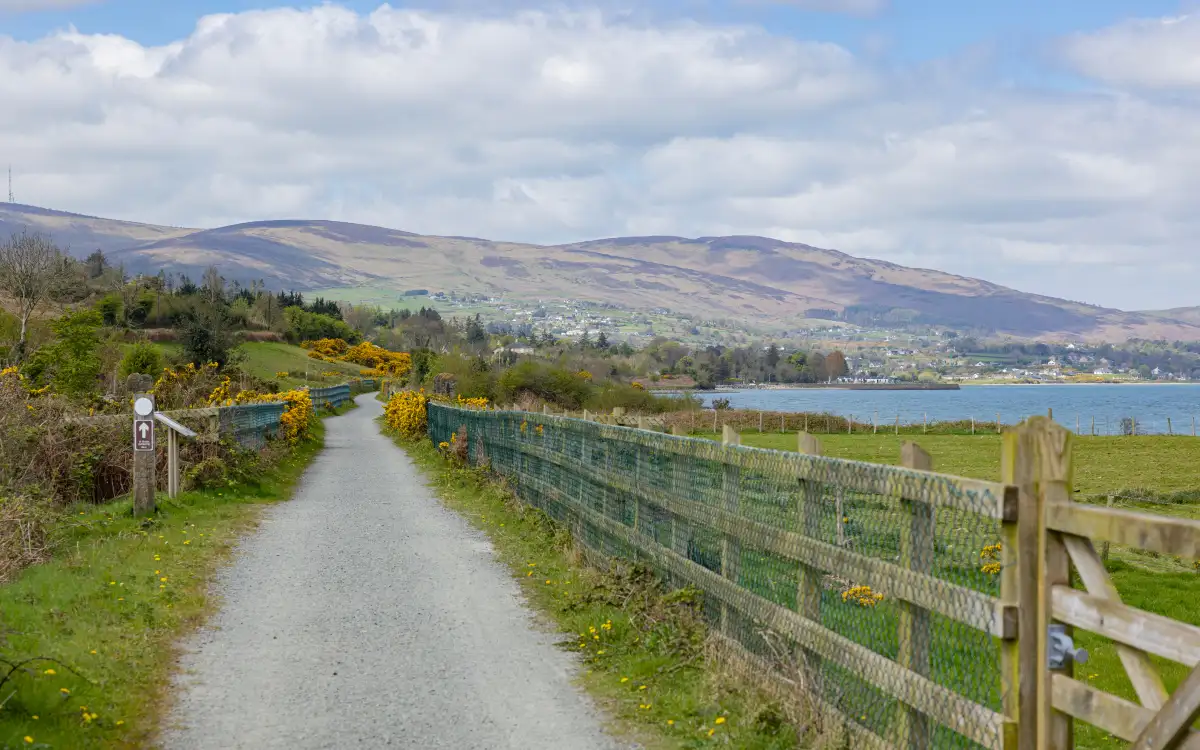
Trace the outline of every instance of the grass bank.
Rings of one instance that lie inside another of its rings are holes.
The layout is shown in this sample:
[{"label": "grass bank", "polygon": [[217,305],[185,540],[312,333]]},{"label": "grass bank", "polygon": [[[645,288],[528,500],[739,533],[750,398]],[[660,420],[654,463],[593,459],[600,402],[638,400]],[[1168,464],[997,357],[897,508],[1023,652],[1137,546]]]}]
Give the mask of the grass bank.
[{"label": "grass bank", "polygon": [[58,529],[58,543],[51,561],[29,568],[0,590],[0,748],[137,748],[151,744],[170,699],[170,675],[176,659],[176,639],[200,624],[216,604],[208,591],[213,576],[245,532],[253,528],[265,506],[288,498],[305,468],[323,445],[324,426],[317,419],[307,440],[253,480],[219,489],[182,493],[175,501],[159,495],[160,513],[149,519],[133,519],[129,502],[74,508]]},{"label": "grass bank", "polygon": [[795,707],[782,704],[722,671],[712,659],[699,609],[700,594],[693,591],[666,591],[645,571],[617,564],[601,569],[588,564],[567,531],[480,472],[450,462],[425,439],[415,443],[398,442],[424,471],[446,504],[490,535],[499,560],[511,570],[534,609],[550,618],[563,635],[562,647],[579,655],[583,665],[582,684],[615,721],[615,733],[635,736],[646,748],[695,748],[716,744],[748,750],[773,750],[806,746],[796,727],[803,722]]}]

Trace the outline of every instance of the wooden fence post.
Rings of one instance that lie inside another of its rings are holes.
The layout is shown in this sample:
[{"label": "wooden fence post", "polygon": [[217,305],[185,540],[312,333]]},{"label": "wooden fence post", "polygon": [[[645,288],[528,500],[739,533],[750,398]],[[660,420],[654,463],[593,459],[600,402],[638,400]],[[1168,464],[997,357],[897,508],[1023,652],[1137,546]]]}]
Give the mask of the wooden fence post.
[{"label": "wooden fence post", "polygon": [[[818,624],[822,622],[821,611],[822,575],[819,569],[800,563],[797,597],[797,611],[806,618]],[[801,480],[799,499],[799,528],[801,534],[812,539],[819,539],[822,490],[821,484],[811,480]],[[823,688],[821,677],[821,658],[814,652],[802,649],[801,653],[804,663],[804,674],[808,690],[818,698],[822,698]],[[823,456],[821,442],[806,431],[798,434],[798,452],[811,456]]]},{"label": "wooden fence post", "polygon": [[900,417],[898,413],[895,422],[895,434],[899,436],[900,422]]},{"label": "wooden fence post", "polygon": [[[935,533],[933,508],[928,503],[904,499],[900,502],[908,521],[901,520],[900,535],[900,566],[921,573],[931,573]],[[929,676],[931,635],[929,611],[908,602],[899,602],[898,664],[922,676]],[[923,712],[909,706],[902,706],[897,716],[897,747],[901,750],[922,750],[929,747],[932,739],[929,719]],[[901,455],[902,465],[910,469],[931,471],[933,466],[931,456],[912,441],[902,444]]]},{"label": "wooden fence post", "polygon": [[760,434],[764,432],[764,412],[760,410],[759,413],[759,432]]},{"label": "wooden fence post", "polygon": [[1167,417],[1168,436],[1169,435],[1173,435],[1173,431],[1171,418]]},{"label": "wooden fence post", "polygon": [[1002,714],[1004,718],[1003,747],[1007,750],[1033,750],[1037,742],[1038,685],[1041,666],[1038,662],[1037,582],[1039,569],[1034,551],[1037,547],[1039,515],[1034,480],[1036,469],[1036,446],[1029,430],[1022,424],[1003,433],[1001,468],[1001,481],[1018,489],[1017,522],[1001,521],[1000,600],[1004,607],[1018,607],[1017,638],[1001,640]]},{"label": "wooden fence post", "polygon": [[[721,574],[737,586],[740,577],[741,555],[740,540],[733,535],[724,534],[722,538],[721,553]],[[733,463],[726,463],[723,472],[723,506],[726,511],[736,515],[739,511],[740,479],[740,469],[734,456]],[[727,637],[737,641],[732,625],[728,606],[722,601],[720,609],[721,632]],[[741,444],[740,434],[726,423],[722,430],[722,446],[736,446]],[[725,460],[730,460],[728,453]]]},{"label": "wooden fence post", "polygon": [[134,420],[132,424],[133,450],[133,515],[138,516],[154,514],[156,508],[156,464],[155,435],[153,414],[155,410],[154,398],[152,394],[136,394]]},{"label": "wooden fence post", "polygon": [[1051,681],[1054,673],[1073,676],[1073,661],[1067,660],[1061,669],[1051,670],[1048,666],[1049,632],[1052,610],[1051,592],[1054,586],[1070,586],[1070,560],[1061,536],[1049,530],[1045,523],[1045,506],[1071,502],[1071,436],[1069,432],[1049,419],[1033,419],[1029,422],[1037,448],[1037,473],[1039,560],[1037,595],[1038,650],[1037,657],[1039,674],[1038,697],[1038,750],[1070,750],[1074,747],[1073,718],[1052,708]]}]

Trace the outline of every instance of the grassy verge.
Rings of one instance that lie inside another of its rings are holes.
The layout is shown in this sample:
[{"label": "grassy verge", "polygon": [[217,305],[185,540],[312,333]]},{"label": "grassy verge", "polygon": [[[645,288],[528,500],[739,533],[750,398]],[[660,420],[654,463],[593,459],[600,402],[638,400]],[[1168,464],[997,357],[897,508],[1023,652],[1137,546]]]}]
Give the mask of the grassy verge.
[{"label": "grassy verge", "polygon": [[175,639],[200,623],[215,605],[208,592],[211,579],[243,533],[254,526],[264,506],[288,498],[301,474],[323,444],[324,429],[318,419],[309,439],[254,481],[226,489],[184,493],[173,502],[160,495],[160,513],[152,519],[132,519],[128,502],[78,508],[63,531],[57,553],[49,562],[29,568],[0,592],[0,748],[131,748],[149,745],[158,729],[162,710],[170,703],[169,681],[176,654]]},{"label": "grassy verge", "polygon": [[715,744],[752,750],[800,747],[793,707],[782,705],[720,671],[706,655],[706,632],[699,614],[699,593],[687,591],[664,591],[647,572],[615,564],[603,570],[587,565],[566,531],[540,512],[525,506],[509,492],[481,473],[449,462],[427,441],[399,443],[428,475],[445,502],[491,536],[498,556],[520,583],[531,606],[550,617],[564,635],[562,647],[580,654],[584,667],[582,683],[617,721],[617,733],[633,734],[647,748],[693,748]]}]

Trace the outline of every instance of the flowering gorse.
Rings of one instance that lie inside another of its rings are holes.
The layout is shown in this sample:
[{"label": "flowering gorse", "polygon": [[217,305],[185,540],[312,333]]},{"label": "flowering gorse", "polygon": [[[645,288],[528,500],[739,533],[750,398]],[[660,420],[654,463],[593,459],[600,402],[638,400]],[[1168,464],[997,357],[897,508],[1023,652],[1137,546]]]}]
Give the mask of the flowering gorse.
[{"label": "flowering gorse", "polygon": [[1002,567],[998,559],[1002,549],[1002,543],[998,543],[985,547],[980,554],[981,560],[985,561],[981,568],[981,572],[991,575],[998,575],[1001,571]]},{"label": "flowering gorse", "polygon": [[427,406],[428,400],[423,391],[399,391],[392,396],[385,407],[385,420],[388,427],[406,439],[417,439],[425,435],[427,426]]},{"label": "flowering gorse", "polygon": [[853,586],[842,592],[842,598],[844,602],[853,603],[865,607],[873,607],[884,598],[882,593],[874,592],[869,585],[860,585],[858,586]]}]

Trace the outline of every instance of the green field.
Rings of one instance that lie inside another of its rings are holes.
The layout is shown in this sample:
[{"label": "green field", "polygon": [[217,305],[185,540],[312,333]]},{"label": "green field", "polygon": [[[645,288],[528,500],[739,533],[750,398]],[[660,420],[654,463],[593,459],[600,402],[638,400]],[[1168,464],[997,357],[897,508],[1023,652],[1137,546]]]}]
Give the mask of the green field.
[{"label": "green field", "polygon": [[[321,362],[308,357],[308,352],[300,347],[281,343],[265,342],[243,343],[239,348],[246,357],[241,366],[251,375],[278,382],[285,386],[295,386],[310,385],[315,386],[336,384],[360,377],[361,365],[342,362]],[[280,379],[275,377],[278,372],[288,372],[290,376]]]},{"label": "green field", "polygon": [[[1192,504],[1184,503],[1161,509],[1166,512],[1195,513],[1200,510],[1200,477],[1195,468],[1200,462],[1200,440],[1187,436],[1156,436],[1074,437],[1074,488],[1085,497],[1104,497],[1109,494],[1169,496],[1193,493]],[[901,445],[911,439],[931,454],[937,472],[995,481],[1000,481],[1001,439],[999,435],[931,435],[909,436],[879,433],[868,435],[827,434],[818,436],[827,456],[876,463],[899,465]],[[743,445],[782,450],[797,450],[797,435],[793,433],[745,431],[742,435]],[[714,433],[697,433],[712,440]]]},{"label": "green field", "polygon": [[[1200,460],[1200,440],[1191,437],[1133,436],[1123,437],[1074,438],[1074,485],[1079,501],[1102,502],[1112,493],[1121,507],[1200,519],[1200,476],[1195,469]],[[1108,569],[1126,604],[1200,627],[1200,575],[1193,561],[1113,546]],[[915,441],[930,453],[939,472],[990,480],[1000,480],[1000,437],[996,435],[920,435]],[[1077,667],[1076,677],[1098,688],[1136,702],[1136,696],[1111,641],[1082,631],[1075,640],[1090,652],[1090,663]],[[912,437],[881,435],[819,435],[826,456],[877,463],[899,464],[901,444]],[[882,640],[866,644],[890,656],[895,649],[895,614],[886,606],[861,614],[861,633],[886,634]],[[779,581],[779,571],[770,571],[768,561],[746,560],[743,575],[758,580],[743,583],[771,599],[775,588],[794,598],[794,581]],[[742,432],[743,445],[786,450],[797,449],[796,434]],[[1128,745],[1079,722],[1076,741],[1081,748],[1115,748]],[[1168,689],[1173,689],[1189,672],[1184,666],[1151,657],[1160,668]],[[995,653],[985,648],[973,658],[993,662]],[[934,660],[941,664],[964,663],[948,654]],[[943,650],[947,641],[934,635],[935,652]],[[953,684],[952,674],[941,675],[946,684]],[[849,632],[844,635],[863,642]],[[715,439],[710,432],[700,436]]]},{"label": "green field", "polygon": [[[242,368],[250,375],[279,383],[282,388],[293,388],[307,385],[315,387],[339,384],[360,377],[361,365],[342,362],[321,362],[308,357],[308,352],[300,347],[284,343],[266,342],[248,342],[240,345],[237,351],[243,355]],[[155,345],[163,351],[164,359],[168,361],[180,352],[179,344],[171,342],[159,342]],[[282,378],[276,377],[279,372],[287,372],[289,376]]]}]

